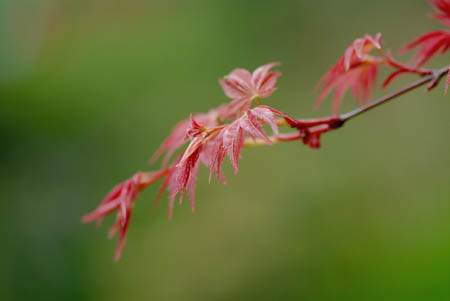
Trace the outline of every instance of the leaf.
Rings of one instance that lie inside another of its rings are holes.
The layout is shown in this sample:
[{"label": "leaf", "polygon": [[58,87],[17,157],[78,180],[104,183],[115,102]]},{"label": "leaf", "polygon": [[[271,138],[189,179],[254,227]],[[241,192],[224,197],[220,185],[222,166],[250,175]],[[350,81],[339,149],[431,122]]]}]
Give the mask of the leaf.
[{"label": "leaf", "polygon": [[383,89],[387,87],[394,79],[401,75],[410,72],[407,70],[399,70],[392,72],[384,82],[382,86]]},{"label": "leaf", "polygon": [[270,96],[276,89],[275,87],[278,77],[281,76],[281,72],[276,71],[274,72],[269,72],[269,70],[280,65],[276,62],[274,63],[270,63],[262,66],[256,69],[253,73],[252,77],[252,81],[254,88],[257,92],[258,96],[262,98],[266,98]]},{"label": "leaf", "polygon": [[179,148],[185,144],[190,139],[187,135],[187,130],[191,128],[195,128],[197,124],[199,127],[201,123],[201,125],[207,127],[213,127],[217,126],[217,112],[213,110],[205,114],[199,114],[191,115],[191,118],[180,122],[176,125],[169,136],[164,141],[160,147],[153,155],[151,159],[152,162],[156,161],[163,153],[167,151],[166,155],[164,157],[162,164],[163,167],[167,166],[171,157],[175,152]]},{"label": "leaf", "polygon": [[239,120],[237,120],[224,129],[223,138],[223,145],[231,161],[234,169],[236,175],[238,171],[238,163],[240,156],[241,151],[245,140],[244,133],[240,126]]},{"label": "leaf", "polygon": [[239,119],[239,124],[240,126],[245,132],[247,134],[254,138],[254,137],[258,137],[264,140],[267,144],[272,145],[272,142],[269,137],[265,133],[261,124],[256,118],[253,114],[251,110],[249,110],[246,115],[245,115]]},{"label": "leaf", "polygon": [[175,176],[176,186],[175,190],[172,191],[170,198],[174,199],[177,194],[180,193],[179,201],[181,205],[183,199],[185,190],[187,187],[193,171],[198,161],[202,147],[201,145],[193,151],[187,156],[184,155],[178,164],[176,164],[176,172]]},{"label": "leaf", "polygon": [[282,74],[278,71],[272,71],[269,70],[279,65],[279,63],[269,63],[258,68],[251,74],[248,70],[242,69],[236,69],[219,81],[219,82],[223,89],[226,96],[234,100],[232,102],[222,106],[218,109],[219,115],[225,119],[237,115],[246,111],[250,108],[251,102],[256,98],[267,98],[276,90],[275,86],[278,78]]},{"label": "leaf", "polygon": [[448,0],[430,0],[431,4],[433,5],[435,9],[438,13],[430,15],[432,16],[432,17],[447,26],[450,26],[450,1]]},{"label": "leaf", "polygon": [[201,158],[204,163],[210,170],[209,179],[209,183],[211,183],[213,172],[217,175],[218,179],[221,183],[226,184],[226,180],[221,171],[221,166],[226,155],[226,151],[223,145],[223,139],[221,133],[219,135],[207,143],[201,155]]},{"label": "leaf", "polygon": [[330,93],[334,88],[333,109],[333,113],[337,114],[343,97],[347,90],[351,88],[354,97],[360,105],[370,100],[371,94],[371,90],[376,81],[378,70],[378,66],[384,60],[369,56],[370,51],[375,48],[379,49],[381,46],[381,34],[378,33],[375,37],[367,35],[362,39],[355,40],[346,50],[343,57],[338,60],[333,66],[320,80],[316,89],[322,89],[315,103],[315,108],[319,107],[322,102]]},{"label": "leaf", "polygon": [[198,175],[199,165],[200,165],[198,160],[193,167],[191,171],[191,176],[190,174],[189,180],[187,184],[187,190],[188,190],[191,207],[191,211],[194,212],[195,210],[195,188]]},{"label": "leaf", "polygon": [[399,53],[404,53],[417,47],[420,46],[420,48],[414,56],[412,61],[416,61],[416,67],[419,67],[423,65],[427,62],[440,51],[442,55],[449,50],[450,46],[450,32],[446,30],[440,30],[438,31],[434,31],[420,36],[415,40],[400,49]]},{"label": "leaf", "polygon": [[276,117],[271,110],[265,107],[259,106],[251,110],[253,114],[254,115],[259,119],[269,124],[272,130],[275,135],[279,135],[279,129],[277,123],[277,119]]}]

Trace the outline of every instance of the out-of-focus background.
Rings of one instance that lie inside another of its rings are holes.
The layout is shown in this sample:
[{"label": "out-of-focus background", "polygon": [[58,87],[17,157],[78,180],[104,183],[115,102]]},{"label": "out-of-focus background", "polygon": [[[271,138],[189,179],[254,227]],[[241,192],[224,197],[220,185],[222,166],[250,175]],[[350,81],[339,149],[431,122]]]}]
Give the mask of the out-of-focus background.
[{"label": "out-of-focus background", "polygon": [[[226,161],[227,186],[207,183],[207,169],[201,170],[197,192],[197,211],[191,215],[188,202],[176,207],[173,221],[167,221],[167,197],[155,213],[152,208],[157,187],[150,188],[138,198],[122,259],[114,264],[113,257],[116,241],[105,238],[113,219],[108,217],[101,228],[80,223],[80,216],[94,208],[110,188],[139,170],[151,170],[148,160],[175,123],[192,113],[206,111],[226,101],[217,80],[236,67],[253,68],[272,61],[282,61],[279,89],[266,103],[299,118],[329,115],[330,98],[320,110],[313,110],[315,83],[356,37],[382,31],[385,45],[394,51],[419,34],[442,27],[425,16],[432,11],[426,0],[211,1],[168,0],[164,1],[115,0],[41,1],[3,0],[0,5],[0,177],[1,195],[0,300],[450,300],[450,142],[448,138],[450,104],[441,87],[427,94],[421,89],[365,115],[323,138],[323,147],[317,152],[297,143],[244,150],[240,173],[235,177]],[[449,63],[448,55],[429,64],[438,68]],[[415,78],[407,75],[393,84],[390,91]],[[342,111],[354,108],[354,101],[347,95]]]}]

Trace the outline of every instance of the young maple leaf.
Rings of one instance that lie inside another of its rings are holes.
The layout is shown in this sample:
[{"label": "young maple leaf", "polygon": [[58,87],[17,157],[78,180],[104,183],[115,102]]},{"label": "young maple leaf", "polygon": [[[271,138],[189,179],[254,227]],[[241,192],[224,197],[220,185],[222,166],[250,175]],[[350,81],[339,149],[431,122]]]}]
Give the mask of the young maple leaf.
[{"label": "young maple leaf", "polygon": [[[253,138],[261,138],[269,144],[273,143],[262,128],[263,124],[267,124],[271,126],[274,133],[278,134],[277,118],[270,107],[260,106],[248,111],[233,123],[212,127],[208,127],[191,115],[188,126],[184,125],[176,127],[175,136],[183,137],[183,141],[191,140],[186,150],[168,167],[155,172],[139,172],[129,179],[114,187],[94,211],[81,217],[83,222],[102,221],[104,217],[116,211],[116,220],[109,232],[110,238],[119,231],[119,239],[114,258],[118,260],[121,255],[125,242],[127,232],[135,201],[141,191],[158,180],[164,178],[159,190],[155,204],[159,201],[165,191],[169,191],[169,219],[172,219],[175,198],[179,192],[181,204],[186,189],[188,191],[192,212],[195,208],[195,188],[200,162],[204,163],[211,171],[210,178],[212,173],[216,173],[220,181],[226,183],[221,171],[221,166],[227,151],[237,172],[237,163],[245,138],[246,134]],[[217,124],[215,112],[206,114],[196,115],[209,124]],[[176,141],[172,141],[167,147],[173,147]]]},{"label": "young maple leaf", "polygon": [[374,48],[381,49],[381,34],[379,33],[374,37],[366,34],[365,38],[357,39],[346,49],[343,57],[338,60],[333,66],[320,80],[317,87],[322,89],[317,99],[315,106],[318,107],[334,88],[333,112],[337,114],[341,102],[344,95],[348,88],[351,89],[355,98],[360,105],[369,100],[371,96],[371,90],[377,78],[379,64],[384,61],[369,54]]},{"label": "young maple leaf", "polygon": [[430,0],[430,2],[434,7],[437,12],[438,13],[432,14],[431,13],[431,17],[439,21],[443,24],[447,26],[450,26],[450,1],[448,0]]},{"label": "young maple leaf", "polygon": [[175,201],[176,194],[175,190],[176,190],[178,185],[177,178],[177,169],[176,165],[181,161],[181,155],[167,168],[167,174],[160,187],[155,201],[155,208],[158,206],[159,202],[163,195],[166,190],[169,194],[168,219],[171,220],[173,216],[173,212]]},{"label": "young maple leaf", "polygon": [[205,145],[204,150],[201,155],[201,161],[210,169],[209,180],[210,184],[212,179],[212,174],[215,173],[218,179],[222,184],[226,184],[226,180],[221,171],[221,166],[226,155],[226,151],[223,145],[223,132],[222,132],[212,139]]},{"label": "young maple leaf", "polygon": [[448,93],[449,88],[450,84],[450,68],[449,66],[449,70],[446,81],[445,92],[444,94],[447,95]]},{"label": "young maple leaf", "polygon": [[415,64],[417,68],[418,67],[422,66],[438,53],[444,54],[449,50],[450,46],[450,31],[446,30],[438,30],[423,35],[418,38],[412,42],[400,49],[399,53],[404,53],[417,47],[420,46],[420,48],[414,56],[412,60],[416,62]]},{"label": "young maple leaf", "polygon": [[[400,53],[404,53],[420,46],[420,48],[414,56],[412,61],[415,61],[416,68],[422,66],[438,53],[444,54],[450,49],[450,31],[446,30],[439,30],[437,31],[429,32],[419,37],[399,50]],[[430,2],[435,9],[437,13],[431,15],[431,17],[439,21],[446,26],[450,26],[450,0],[430,0]]]},{"label": "young maple leaf", "polygon": [[252,115],[253,115],[258,119],[264,122],[270,126],[274,134],[277,136],[279,135],[279,130],[277,122],[277,118],[274,114],[270,107],[266,106],[258,106],[251,110]]},{"label": "young maple leaf", "polygon": [[134,203],[137,197],[142,190],[167,174],[168,169],[163,169],[159,171],[143,173],[144,172],[139,172],[129,179],[119,184],[112,189],[97,208],[92,212],[83,216],[82,221],[86,223],[94,221],[101,222],[105,216],[117,210],[116,220],[109,232],[109,237],[114,236],[116,232],[120,230],[118,243],[114,257],[116,261],[120,258],[125,241]]},{"label": "young maple leaf", "polygon": [[170,191],[170,202],[173,203],[176,196],[179,192],[181,204],[186,189],[189,191],[192,210],[194,210],[194,192],[198,171],[199,161],[203,162],[210,170],[210,181],[212,173],[216,173],[220,182],[226,183],[221,171],[221,165],[227,152],[236,173],[238,172],[238,163],[240,155],[245,139],[245,134],[254,139],[259,138],[268,144],[272,144],[271,140],[266,134],[263,129],[263,123],[267,123],[271,126],[274,133],[278,135],[278,129],[276,117],[273,112],[265,107],[257,107],[253,109],[246,111],[244,115],[234,121],[233,123],[212,128],[208,128],[199,123],[191,115],[191,125],[186,132],[191,141],[189,145],[175,166],[175,175],[174,173],[175,188]]},{"label": "young maple leaf", "polygon": [[271,146],[272,142],[264,131],[262,126],[262,122],[269,124],[272,128],[274,133],[278,135],[278,127],[276,121],[276,116],[265,106],[260,106],[250,110],[249,110],[241,117],[226,127],[223,131],[222,142],[222,146],[228,155],[234,168],[236,174],[238,171],[238,163],[240,155],[245,139],[245,135],[247,135],[254,139],[259,138],[261,139]]},{"label": "young maple leaf", "polygon": [[[167,151],[162,163],[163,166],[167,166],[168,163],[171,157],[175,152],[179,148],[187,142],[190,138],[186,135],[186,131],[191,127],[192,123],[192,118],[179,122],[174,128],[170,136],[165,139],[160,148],[156,151],[152,157],[152,161],[156,161],[163,153]],[[202,124],[206,126],[213,127],[217,125],[217,112],[213,110],[205,114],[197,114],[192,117]]]},{"label": "young maple leaf", "polygon": [[191,209],[194,211],[195,194],[194,193],[198,171],[200,155],[203,152],[204,146],[226,126],[223,126],[208,128],[196,121],[192,115],[191,116],[190,120],[191,124],[190,126],[186,131],[186,135],[191,141],[189,145],[175,165],[175,168],[173,181],[175,181],[175,188],[170,191],[169,201],[173,203],[177,194],[180,193],[179,201],[181,205],[186,188],[188,190],[191,203]]},{"label": "young maple leaf", "polygon": [[223,147],[227,153],[231,161],[233,166],[236,174],[238,171],[238,163],[240,156],[241,151],[244,144],[245,139],[245,135],[240,125],[239,120],[236,120],[224,130],[223,137]]},{"label": "young maple leaf", "polygon": [[[198,169],[198,162],[199,158],[203,145],[203,137],[201,134],[197,134],[191,141],[188,147],[182,155],[179,161],[176,163],[175,168],[174,180],[176,181],[176,185],[174,189],[170,191],[169,199],[172,204],[177,194],[180,192],[180,196],[179,200],[181,205],[182,200],[184,196],[185,189],[191,187],[196,187],[191,182],[196,180]],[[192,128],[199,124],[192,119]],[[195,201],[191,198],[191,208],[193,212],[194,210],[193,202]],[[193,192],[189,195],[193,196]]]},{"label": "young maple leaf", "polygon": [[251,74],[247,69],[236,69],[219,81],[226,95],[233,100],[230,104],[219,108],[219,113],[226,118],[232,116],[236,113],[245,112],[250,108],[253,99],[268,98],[276,90],[275,85],[279,76],[282,74],[278,71],[271,71],[269,70],[279,65],[279,63],[269,63],[258,68]]}]

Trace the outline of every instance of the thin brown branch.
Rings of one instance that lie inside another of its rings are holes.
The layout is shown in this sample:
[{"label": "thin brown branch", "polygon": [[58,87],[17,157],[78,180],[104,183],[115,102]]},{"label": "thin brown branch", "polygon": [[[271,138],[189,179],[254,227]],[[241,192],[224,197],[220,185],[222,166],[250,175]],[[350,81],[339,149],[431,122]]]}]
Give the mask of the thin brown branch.
[{"label": "thin brown branch", "polygon": [[339,118],[341,121],[343,123],[351,119],[375,108],[385,103],[419,87],[429,83],[427,90],[430,90],[435,87],[443,76],[448,73],[449,69],[450,68],[446,67],[441,69],[432,71],[432,74],[426,76],[419,80],[412,83],[401,89],[390,94],[380,98],[350,112],[340,115]]},{"label": "thin brown branch", "polygon": [[[285,115],[283,117],[288,125],[299,130],[298,133],[289,134],[285,137],[282,136],[270,138],[273,143],[301,140],[313,148],[317,148],[320,147],[320,138],[321,134],[340,128],[345,122],[386,103],[400,96],[427,84],[428,84],[427,89],[428,91],[437,86],[442,77],[449,72],[449,66],[441,69],[430,70],[428,75],[422,75],[424,77],[392,93],[375,100],[365,105],[347,113],[320,118],[310,119],[293,119]],[[251,146],[264,145],[264,141],[254,140],[256,141],[246,140],[245,146]],[[280,111],[276,113],[282,114]]]},{"label": "thin brown branch", "polygon": [[431,74],[424,77],[408,85],[401,89],[373,101],[365,105],[347,113],[339,115],[335,115],[327,117],[314,119],[310,119],[288,120],[288,123],[293,127],[299,129],[308,129],[320,125],[327,124],[332,128],[339,128],[347,121],[353,118],[371,110],[396,98],[404,94],[428,83],[429,84],[427,88],[428,91],[436,87],[442,77],[449,72],[449,66],[441,69],[431,70]]}]

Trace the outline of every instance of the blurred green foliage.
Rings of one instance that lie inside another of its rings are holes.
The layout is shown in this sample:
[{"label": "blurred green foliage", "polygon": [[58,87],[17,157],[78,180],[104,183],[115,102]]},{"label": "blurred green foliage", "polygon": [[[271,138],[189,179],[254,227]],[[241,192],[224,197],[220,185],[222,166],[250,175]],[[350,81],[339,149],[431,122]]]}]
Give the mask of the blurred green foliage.
[{"label": "blurred green foliage", "polygon": [[[329,114],[329,100],[319,111],[312,110],[314,85],[352,40],[366,33],[384,32],[385,45],[394,50],[417,35],[441,26],[425,17],[431,10],[426,0],[370,1],[349,0],[285,1],[227,1],[59,0],[4,0],[0,2],[0,179],[2,193],[0,267],[0,300],[412,300],[450,300],[450,142],[448,138],[450,103],[440,87],[427,95],[420,89],[347,124],[343,129],[324,136],[322,149],[316,152],[297,143],[245,150],[238,177],[226,168],[228,185],[207,184],[207,171],[201,170],[197,193],[197,211],[191,215],[187,203],[175,209],[174,221],[168,222],[165,201],[155,213],[151,210],[156,188],[144,192],[138,199],[122,261],[113,263],[114,242],[105,238],[110,218],[101,229],[79,223],[81,215],[93,209],[112,186],[137,171],[150,169],[147,160],[176,122],[194,112],[206,111],[226,100],[216,80],[237,66],[252,69],[270,61],[282,61],[279,89],[266,103],[297,117],[310,117]],[[435,66],[448,65],[448,56],[434,61]],[[343,110],[354,107],[353,101],[347,96]],[[405,77],[391,87],[405,83],[414,77]]]}]

